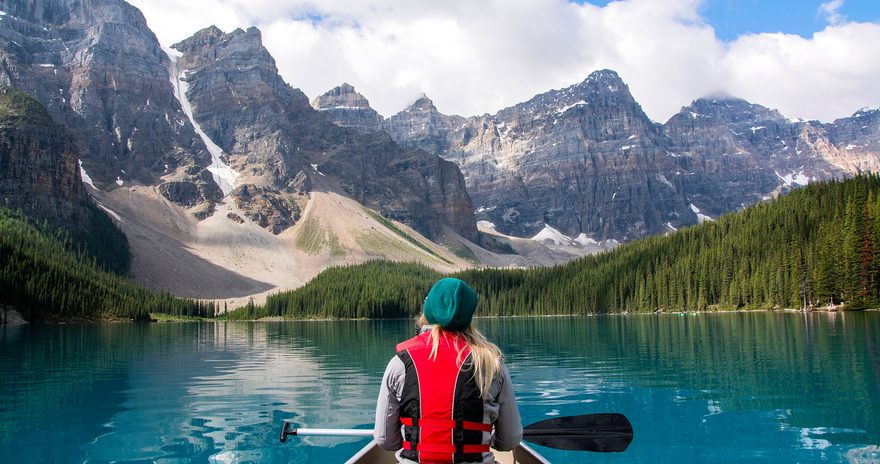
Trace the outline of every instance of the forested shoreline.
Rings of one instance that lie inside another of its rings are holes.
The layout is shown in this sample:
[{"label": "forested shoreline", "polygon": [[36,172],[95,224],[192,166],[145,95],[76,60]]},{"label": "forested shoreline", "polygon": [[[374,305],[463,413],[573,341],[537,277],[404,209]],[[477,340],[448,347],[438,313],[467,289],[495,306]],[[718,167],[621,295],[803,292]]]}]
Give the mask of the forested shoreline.
[{"label": "forested shoreline", "polygon": [[[546,268],[466,270],[452,275],[470,283],[480,295],[479,314],[492,316],[584,314],[773,309],[817,309],[843,306],[851,311],[880,305],[880,176],[862,175],[848,180],[813,184],[771,201],[666,235],[646,238],[597,255],[581,258],[566,264]],[[271,295],[264,306],[240,308],[225,317],[248,319],[263,317],[318,318],[360,318],[407,317],[416,315],[429,286],[442,275],[417,264],[372,263],[328,269],[301,289]]]}]

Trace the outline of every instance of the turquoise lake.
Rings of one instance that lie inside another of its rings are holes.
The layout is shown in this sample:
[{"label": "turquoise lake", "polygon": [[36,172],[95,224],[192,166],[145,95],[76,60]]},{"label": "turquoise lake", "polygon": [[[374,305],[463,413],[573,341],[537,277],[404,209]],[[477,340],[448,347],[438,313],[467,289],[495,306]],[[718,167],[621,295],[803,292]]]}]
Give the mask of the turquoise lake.
[{"label": "turquoise lake", "polygon": [[[0,462],[119,463],[233,462],[340,463],[366,443],[366,439],[292,438],[284,445],[277,440],[283,419],[294,418],[300,427],[337,428],[371,428],[377,387],[396,342],[415,334],[413,321],[383,321],[55,325],[0,328]],[[634,441],[625,453],[606,454],[538,449],[554,463],[658,463],[825,462],[880,463],[880,313],[758,313],[686,315],[479,319],[476,325],[505,352],[525,424],[555,416],[618,411],[628,416],[635,430]]]}]

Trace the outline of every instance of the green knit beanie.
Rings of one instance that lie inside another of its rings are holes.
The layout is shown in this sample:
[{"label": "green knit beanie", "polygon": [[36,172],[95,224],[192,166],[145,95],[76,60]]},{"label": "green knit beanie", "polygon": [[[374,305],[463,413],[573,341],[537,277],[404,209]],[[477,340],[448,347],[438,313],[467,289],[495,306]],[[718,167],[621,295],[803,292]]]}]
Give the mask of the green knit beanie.
[{"label": "green knit beanie", "polygon": [[469,326],[477,305],[478,297],[476,293],[468,284],[461,280],[453,278],[444,278],[435,283],[429,292],[425,301],[423,310],[426,320],[432,324],[437,324],[444,329],[453,330],[462,330]]}]

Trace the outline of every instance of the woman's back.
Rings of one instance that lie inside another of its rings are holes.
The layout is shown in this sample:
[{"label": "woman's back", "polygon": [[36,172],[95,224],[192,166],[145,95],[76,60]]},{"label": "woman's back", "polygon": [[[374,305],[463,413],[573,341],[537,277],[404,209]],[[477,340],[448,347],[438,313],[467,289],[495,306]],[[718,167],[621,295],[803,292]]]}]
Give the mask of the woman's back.
[{"label": "woman's back", "polygon": [[463,462],[492,463],[494,459],[489,447],[508,451],[518,445],[522,436],[522,427],[509,374],[502,363],[500,351],[470,324],[476,304],[476,294],[462,281],[455,279],[443,279],[434,286],[426,299],[423,318],[434,325],[424,325],[420,334],[397,345],[397,355],[388,363],[377,404],[375,438],[380,447],[391,450],[399,449],[398,458],[402,462],[443,463]]}]

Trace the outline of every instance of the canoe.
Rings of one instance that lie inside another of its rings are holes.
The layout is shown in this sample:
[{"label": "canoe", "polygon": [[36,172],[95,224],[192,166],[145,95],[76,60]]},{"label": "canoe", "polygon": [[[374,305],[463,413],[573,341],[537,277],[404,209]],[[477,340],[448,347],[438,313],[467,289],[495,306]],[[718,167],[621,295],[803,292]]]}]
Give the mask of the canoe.
[{"label": "canoe", "polygon": [[[497,463],[502,464],[549,464],[551,463],[526,444],[522,443],[513,451],[503,452],[493,450]],[[397,460],[395,456],[394,452],[383,450],[373,440],[347,461],[346,464],[397,464]]]}]

